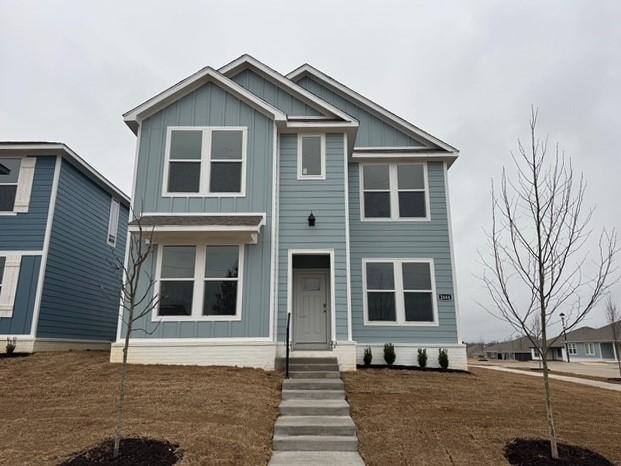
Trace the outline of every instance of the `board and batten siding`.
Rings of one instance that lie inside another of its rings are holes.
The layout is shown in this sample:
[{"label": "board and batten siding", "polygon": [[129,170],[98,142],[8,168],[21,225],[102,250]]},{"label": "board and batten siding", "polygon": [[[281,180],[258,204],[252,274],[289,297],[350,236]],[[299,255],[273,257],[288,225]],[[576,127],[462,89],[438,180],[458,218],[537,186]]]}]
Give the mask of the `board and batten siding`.
[{"label": "board and batten siding", "polygon": [[404,146],[424,146],[419,141],[407,135],[380,119],[351,100],[346,99],[332,90],[313,79],[307,76],[297,81],[297,84],[311,92],[327,102],[333,105],[354,118],[359,121],[359,126],[355,143],[355,147],[381,147]]},{"label": "board and batten siding", "polygon": [[0,318],[0,334],[5,335],[17,336],[30,334],[39,273],[41,262],[41,256],[30,256],[22,255],[15,300],[13,310],[12,317],[8,318]]},{"label": "board and batten siding", "polygon": [[[246,244],[245,251],[242,290],[242,315],[240,321],[212,321],[154,322],[150,313],[135,323],[135,327],[144,329],[152,334],[138,331],[131,333],[133,338],[269,338],[270,309],[271,227],[273,144],[274,122],[216,85],[208,83],[147,119],[143,123],[139,141],[137,175],[134,197],[134,207],[138,215],[142,212],[160,212],[176,214],[193,213],[223,213],[266,212],[266,218],[256,244]],[[244,197],[162,197],[162,191],[165,156],[166,133],[169,126],[247,126],[246,183],[246,193]],[[155,276],[156,253],[143,268]],[[140,286],[147,286],[143,279]],[[121,335],[126,335],[124,326]]]},{"label": "board and batten siding", "polygon": [[[336,331],[336,340],[348,340],[346,248],[344,164],[344,135],[327,133],[326,138],[326,180],[297,180],[297,134],[283,134],[280,138],[279,248],[278,327],[278,341],[284,341],[286,333],[288,265],[288,249],[334,249],[335,263],[330,265],[335,269],[335,301]],[[307,219],[311,210],[316,218],[316,226],[308,227]]]},{"label": "board and batten siding", "polygon": [[318,116],[322,115],[319,111],[294,97],[290,93],[254,72],[248,69],[245,69],[231,79],[262,99],[290,116]]},{"label": "board and batten siding", "polygon": [[60,176],[46,268],[36,337],[111,341],[115,337],[119,302],[121,273],[114,256],[123,260],[127,234],[128,208],[121,204],[116,248],[111,248],[107,243],[108,227],[112,195],[82,173],[67,160],[63,160]]},{"label": "board and batten siding", "polygon": [[32,189],[28,212],[11,215],[0,215],[0,250],[42,250],[43,246],[54,175],[56,156],[38,156],[36,162]]},{"label": "board and batten siding", "polygon": [[[352,327],[353,339],[359,343],[440,343],[453,344],[457,343],[457,329],[454,299],[448,302],[438,301],[438,294],[445,293],[454,295],[451,260],[445,182],[446,171],[442,162],[427,162],[430,198],[431,221],[411,222],[377,221],[361,223],[360,216],[359,164],[349,163],[350,235],[352,305]],[[439,326],[364,326],[362,264],[362,258],[390,258],[394,259],[415,258],[432,258],[434,262],[436,291],[434,298],[437,304],[439,321]]]}]

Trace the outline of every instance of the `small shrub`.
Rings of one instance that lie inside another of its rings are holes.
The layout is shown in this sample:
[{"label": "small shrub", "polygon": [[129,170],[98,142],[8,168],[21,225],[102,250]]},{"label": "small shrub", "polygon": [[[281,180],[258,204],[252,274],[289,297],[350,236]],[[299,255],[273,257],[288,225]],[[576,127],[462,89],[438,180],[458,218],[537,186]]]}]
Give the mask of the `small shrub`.
[{"label": "small shrub", "polygon": [[369,346],[365,348],[364,353],[363,359],[365,367],[366,366],[370,366],[370,365],[372,361],[372,351],[370,346]]},{"label": "small shrub", "polygon": [[386,343],[384,346],[384,358],[388,366],[392,366],[396,358],[396,354],[395,352],[394,345],[391,343]]},{"label": "small shrub", "polygon": [[425,369],[427,365],[428,356],[427,355],[426,349],[422,348],[424,349],[419,348],[418,350],[418,354],[417,358],[418,360],[418,364],[421,369]]},{"label": "small shrub", "polygon": [[13,353],[16,347],[17,338],[15,337],[12,338],[8,337],[7,340],[6,347],[5,345],[6,354],[9,355]]},{"label": "small shrub", "polygon": [[438,362],[439,364],[442,369],[442,370],[446,370],[448,368],[449,364],[448,352],[447,349],[441,348],[439,349]]}]

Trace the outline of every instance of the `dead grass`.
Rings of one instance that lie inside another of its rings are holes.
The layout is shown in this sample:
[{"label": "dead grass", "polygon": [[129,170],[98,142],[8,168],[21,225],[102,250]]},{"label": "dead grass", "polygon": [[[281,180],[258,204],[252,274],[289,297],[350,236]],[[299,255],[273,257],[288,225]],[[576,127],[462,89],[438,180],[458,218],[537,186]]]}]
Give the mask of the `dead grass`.
[{"label": "dead grass", "polygon": [[[368,465],[494,465],[508,464],[503,456],[503,446],[514,437],[545,437],[547,433],[542,382],[540,378],[503,373],[484,369],[473,369],[471,374],[410,371],[364,370],[343,374],[354,420],[357,426],[361,453]],[[559,435],[564,442],[592,449],[621,465],[621,393],[552,380],[554,404]]]},{"label": "dead grass", "polygon": [[[126,435],[151,437],[179,444],[184,451],[183,465],[253,465],[266,464],[270,457],[274,422],[277,417],[281,382],[280,374],[259,370],[217,367],[143,366],[131,365],[129,371]],[[15,465],[56,464],[60,459],[112,436],[120,366],[108,363],[109,352],[71,352],[67,353],[40,353],[24,358],[0,360],[0,379],[3,383],[0,405],[0,464]]]}]

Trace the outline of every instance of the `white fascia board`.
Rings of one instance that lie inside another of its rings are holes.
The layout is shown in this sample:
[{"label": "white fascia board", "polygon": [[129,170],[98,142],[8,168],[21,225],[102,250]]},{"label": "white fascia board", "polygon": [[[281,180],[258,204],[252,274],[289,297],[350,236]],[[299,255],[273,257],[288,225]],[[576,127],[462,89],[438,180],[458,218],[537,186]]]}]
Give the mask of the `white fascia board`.
[{"label": "white fascia board", "polygon": [[261,62],[248,54],[245,54],[220,68],[218,71],[229,78],[233,77],[247,67],[251,67],[258,71],[262,75],[274,81],[289,90],[293,95],[312,107],[349,122],[354,122],[357,120],[335,106],[330,104],[304,88]]},{"label": "white fascia board", "polygon": [[85,170],[89,174],[106,187],[122,200],[127,207],[130,203],[130,197],[118,188],[81,157],[68,146],[63,143],[25,143],[21,144],[17,143],[4,143],[0,142],[0,152],[4,151],[9,152],[22,152],[32,156],[51,155],[59,155],[64,158],[74,162]]},{"label": "white fascia board", "polygon": [[431,161],[446,162],[448,169],[457,160],[458,156],[456,153],[448,153],[435,151],[419,152],[357,152],[355,148],[352,154],[352,160],[363,162],[383,161],[394,160],[398,161],[406,160]]},{"label": "white fascia board", "polygon": [[246,89],[209,66],[202,69],[167,89],[127,112],[123,116],[124,121],[133,129],[139,125],[142,120],[162,109],[208,82],[213,82],[232,94],[250,105],[254,108],[277,122],[286,122],[286,115],[281,111],[261,99]]},{"label": "white fascia board", "polygon": [[[189,226],[183,225],[170,225],[148,226],[143,226],[141,231],[154,232],[231,232],[253,232],[258,233],[262,227],[263,223],[256,226],[244,226],[222,225],[202,225],[204,226],[196,225]],[[141,229],[136,225],[129,225],[129,232],[137,232]]]},{"label": "white fascia board", "polygon": [[404,130],[437,146],[448,152],[459,153],[457,149],[435,137],[370,100],[308,64],[304,64],[286,75],[287,78],[293,81],[308,74],[320,80],[341,94],[345,95],[366,107],[386,120],[395,124]]}]

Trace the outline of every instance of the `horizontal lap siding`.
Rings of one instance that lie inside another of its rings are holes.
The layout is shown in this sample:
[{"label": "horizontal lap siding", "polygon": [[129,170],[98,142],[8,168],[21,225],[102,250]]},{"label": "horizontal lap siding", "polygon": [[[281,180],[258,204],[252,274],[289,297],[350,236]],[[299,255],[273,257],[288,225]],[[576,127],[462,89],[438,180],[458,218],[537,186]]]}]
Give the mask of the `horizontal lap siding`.
[{"label": "horizontal lap siding", "polygon": [[45,338],[66,338],[92,340],[113,340],[115,335],[120,293],[120,271],[115,263],[117,259],[123,260],[127,233],[128,209],[121,205],[116,248],[112,249],[106,242],[110,212],[111,194],[104,190],[79,171],[69,162],[63,160],[46,269],[37,336]]},{"label": "horizontal lap siding", "polygon": [[[442,163],[428,162],[428,173],[430,196],[431,221],[402,223],[396,222],[360,222],[359,164],[349,164],[351,255],[352,310],[353,339],[361,343],[369,342],[418,343],[457,343],[455,302],[437,302],[437,294],[450,293],[454,297],[445,187],[445,171]],[[436,296],[439,318],[439,327],[386,326],[365,326],[363,318],[362,258],[434,258]]]},{"label": "horizontal lap siding", "polygon": [[[297,180],[297,135],[293,134],[281,135],[280,152],[279,242],[278,336],[280,341],[285,340],[287,307],[288,249],[335,249],[335,301],[336,331],[338,340],[346,340],[348,335],[347,316],[347,283],[345,241],[344,147],[343,142],[344,138],[343,134],[328,134],[326,138],[326,180]],[[316,218],[316,227],[309,227],[306,222],[311,210]]]},{"label": "horizontal lap siding", "polygon": [[290,116],[320,116],[320,112],[294,97],[287,91],[269,81],[250,70],[246,69],[232,78],[232,79],[262,99]]},{"label": "horizontal lap siding", "polygon": [[[22,256],[20,268],[17,288],[12,317],[10,318],[0,318],[0,334],[16,336],[30,334],[35,299],[41,260],[41,256]],[[5,342],[0,342],[1,345]]]},{"label": "horizontal lap siding", "polygon": [[388,124],[361,107],[361,106],[349,100],[344,98],[311,78],[306,77],[297,82],[298,84],[319,97],[340,109],[357,120],[360,125],[356,136],[355,147],[370,147],[413,146],[422,145],[421,143]]},{"label": "horizontal lap siding", "polygon": [[[145,316],[136,323],[136,328],[147,330],[132,332],[132,338],[226,338],[230,337],[259,338],[269,337],[270,299],[272,172],[273,148],[273,121],[213,84],[206,84],[143,122],[141,133],[134,202],[136,212],[192,213],[221,213],[266,212],[266,221],[259,235],[258,244],[245,246],[242,299],[242,320],[232,322],[153,322],[151,314]],[[162,197],[162,185],[165,156],[166,130],[168,126],[244,126],[248,128],[248,138],[246,162],[246,196],[236,198]],[[144,269],[155,275],[155,254]],[[146,275],[143,274],[142,286],[146,286]]]},{"label": "horizontal lap siding", "polygon": [[15,215],[0,215],[0,250],[42,250],[43,245],[54,173],[55,157],[47,156],[38,156],[36,164],[28,212]]}]

